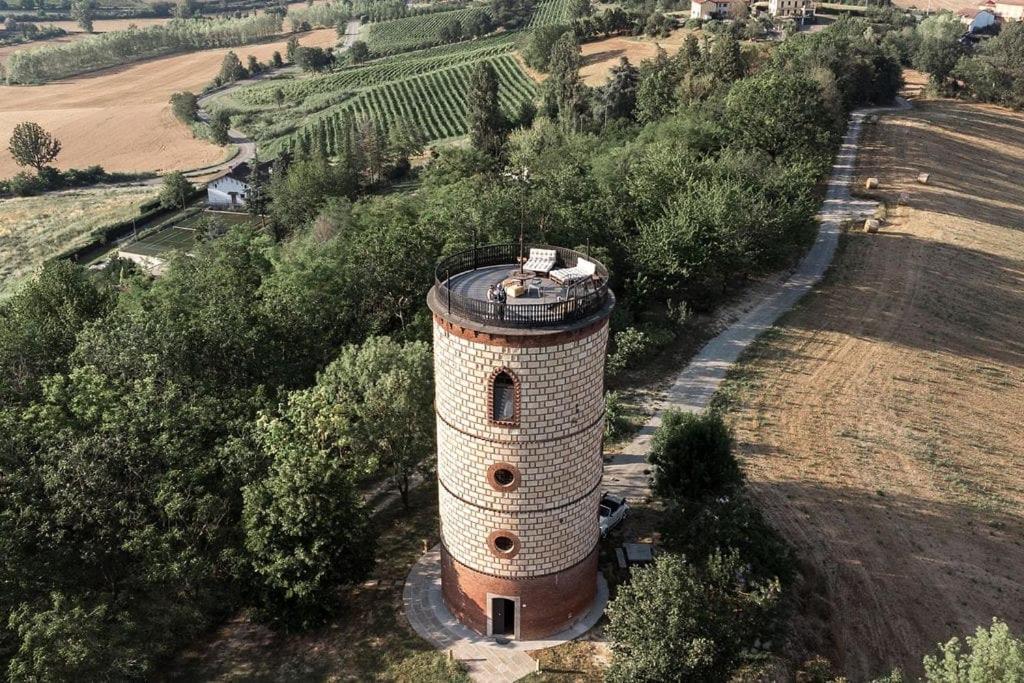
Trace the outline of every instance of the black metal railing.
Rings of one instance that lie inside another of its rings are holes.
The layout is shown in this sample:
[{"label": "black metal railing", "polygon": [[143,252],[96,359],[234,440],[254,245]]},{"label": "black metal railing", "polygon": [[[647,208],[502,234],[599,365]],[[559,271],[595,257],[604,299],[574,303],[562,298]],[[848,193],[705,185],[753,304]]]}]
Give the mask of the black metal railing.
[{"label": "black metal railing", "polygon": [[566,286],[564,297],[549,303],[535,303],[523,304],[494,302],[458,293],[449,284],[452,278],[462,273],[480,268],[499,265],[519,265],[520,247],[517,243],[481,246],[441,258],[435,269],[435,287],[437,300],[448,312],[474,321],[506,327],[523,328],[557,326],[581,320],[602,309],[609,298],[607,269],[599,262],[571,249],[541,245],[525,245],[523,253],[528,255],[531,248],[555,250],[556,255],[555,269],[575,267],[581,257],[595,263],[595,273],[592,278]]}]

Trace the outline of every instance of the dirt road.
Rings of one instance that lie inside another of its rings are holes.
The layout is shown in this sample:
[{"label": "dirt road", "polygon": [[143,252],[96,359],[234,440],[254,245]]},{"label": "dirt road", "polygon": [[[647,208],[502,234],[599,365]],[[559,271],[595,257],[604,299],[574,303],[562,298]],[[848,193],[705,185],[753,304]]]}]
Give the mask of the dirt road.
[{"label": "dirt road", "polygon": [[[6,140],[14,126],[21,121],[35,121],[62,140],[63,148],[57,164],[60,168],[81,167],[98,164],[110,171],[162,171],[188,169],[216,163],[224,157],[224,150],[206,141],[194,139],[187,127],[175,120],[169,106],[170,94],[183,90],[200,91],[215,75],[227,49],[215,49],[157,59],[39,86],[0,86],[0,140]],[[243,61],[251,54],[263,61],[269,60],[274,50],[284,52],[286,42],[282,41],[233,48]],[[328,47],[338,42],[334,28],[313,31],[299,36],[303,45]],[[0,177],[8,177],[19,170],[5,150],[0,150]]]},{"label": "dirt road", "polygon": [[[881,198],[893,203],[904,200],[880,235],[852,232],[843,238],[837,261],[824,283],[748,354],[729,384],[738,401],[731,418],[754,491],[771,519],[798,548],[808,581],[801,589],[801,613],[796,622],[796,654],[824,653],[852,680],[864,680],[898,666],[918,675],[922,655],[953,635],[963,635],[996,616],[1024,629],[1024,223],[1024,116],[985,106],[951,102],[924,102],[908,113],[889,116],[865,132],[858,185],[869,175],[881,178]],[[915,181],[919,172],[931,172],[927,186]]]}]

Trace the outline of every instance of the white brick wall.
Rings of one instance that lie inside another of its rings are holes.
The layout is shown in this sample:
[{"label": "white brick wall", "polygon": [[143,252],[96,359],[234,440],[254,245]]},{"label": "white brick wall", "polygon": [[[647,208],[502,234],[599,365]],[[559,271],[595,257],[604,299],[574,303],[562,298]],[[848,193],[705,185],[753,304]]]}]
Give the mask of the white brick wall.
[{"label": "white brick wall", "polygon": [[[537,348],[518,348],[490,345],[457,337],[435,323],[434,334],[438,452],[442,538],[455,559],[478,571],[509,577],[537,576],[562,570],[581,562],[593,549],[598,537],[597,505],[601,494],[603,415],[603,378],[608,332],[607,324],[581,340]],[[516,427],[497,426],[488,419],[487,385],[495,368],[509,367],[520,380],[520,424]],[[519,486],[511,492],[497,491],[487,483],[487,468],[497,462],[510,462],[520,470]],[[488,535],[497,528],[515,531],[521,543],[514,558],[496,558],[487,545]]]}]

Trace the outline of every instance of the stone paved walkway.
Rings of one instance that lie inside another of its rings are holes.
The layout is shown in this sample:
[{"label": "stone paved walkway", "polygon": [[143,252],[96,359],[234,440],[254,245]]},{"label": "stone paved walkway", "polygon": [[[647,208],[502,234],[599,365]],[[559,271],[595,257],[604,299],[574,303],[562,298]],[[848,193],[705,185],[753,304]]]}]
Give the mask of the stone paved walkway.
[{"label": "stone paved walkway", "polygon": [[440,650],[448,650],[467,667],[472,678],[482,683],[509,683],[537,670],[537,661],[526,653],[530,651],[552,647],[577,638],[592,628],[601,617],[608,600],[608,588],[603,577],[599,577],[598,596],[588,613],[584,615],[570,628],[545,640],[496,642],[493,638],[482,637],[461,624],[449,612],[441,597],[440,560],[439,545],[421,557],[408,576],[403,593],[405,612],[410,624],[417,633]]},{"label": "stone paved walkway", "polygon": [[[857,146],[865,118],[870,114],[909,108],[909,104],[901,99],[897,107],[866,109],[854,112],[832,170],[824,203],[818,215],[820,227],[815,243],[790,277],[716,337],[709,341],[678,376],[659,404],[655,413],[626,447],[605,466],[604,484],[606,489],[636,500],[650,496],[647,457],[652,436],[660,424],[662,412],[669,409],[697,412],[705,409],[731,366],[751,343],[797,303],[822,277],[831,263],[843,222],[871,215],[877,203],[851,198],[850,189],[856,169]],[[479,636],[457,622],[441,601],[439,551],[437,547],[425,554],[409,574],[403,594],[406,615],[415,631],[439,649],[449,650],[468,667],[473,680],[488,683],[509,683],[536,670],[536,661],[525,652],[545,648],[580,636],[599,620],[608,598],[607,587],[601,578],[601,596],[589,613],[573,628],[549,641],[512,641],[504,645]]]},{"label": "stone paved walkway", "polygon": [[865,118],[871,114],[908,109],[911,105],[900,97],[896,107],[863,109],[852,113],[847,131],[832,170],[823,207],[817,216],[820,226],[816,241],[789,278],[734,323],[708,342],[681,372],[659,403],[654,414],[626,447],[605,466],[604,482],[606,489],[631,499],[641,500],[650,496],[647,456],[654,433],[660,425],[663,412],[668,409],[695,412],[706,409],[729,369],[750,344],[796,304],[822,277],[830,265],[837,246],[841,227],[845,222],[870,215],[877,206],[876,202],[851,197],[850,186],[856,174],[857,147]]}]

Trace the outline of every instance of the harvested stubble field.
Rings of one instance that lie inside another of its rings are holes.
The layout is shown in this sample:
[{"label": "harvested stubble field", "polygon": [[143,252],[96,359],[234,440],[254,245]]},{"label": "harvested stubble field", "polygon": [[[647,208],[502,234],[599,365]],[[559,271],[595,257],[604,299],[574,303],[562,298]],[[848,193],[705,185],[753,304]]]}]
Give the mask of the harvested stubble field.
[{"label": "harvested stubble field", "polygon": [[0,200],[0,298],[9,295],[13,287],[46,259],[64,250],[86,243],[93,230],[137,215],[140,204],[157,195],[157,188],[117,188],[80,190],[49,194],[45,196]]},{"label": "harvested stubble field", "polygon": [[[215,49],[151,60],[39,86],[0,86],[0,140],[7,140],[16,123],[28,120],[37,122],[60,139],[64,145],[57,164],[61,168],[82,167],[99,164],[109,171],[125,172],[182,170],[216,163],[224,156],[222,149],[206,141],[193,138],[188,128],[174,119],[169,106],[170,94],[184,90],[198,92],[216,75],[227,49]],[[275,50],[285,53],[285,40],[233,48],[243,61],[249,53],[266,62]],[[337,32],[332,27],[299,35],[302,45],[327,47],[337,44]],[[8,177],[20,170],[4,149],[0,154],[0,177]]]},{"label": "harvested stubble field", "polygon": [[580,74],[586,84],[592,86],[604,85],[608,78],[611,68],[617,65],[621,57],[627,57],[634,66],[638,66],[641,61],[655,59],[659,45],[671,56],[679,51],[689,31],[685,29],[678,29],[666,38],[628,37],[614,37],[581,45],[582,63]]},{"label": "harvested stubble field", "polygon": [[[997,616],[1017,630],[1024,628],[1024,208],[1024,116],[993,107],[935,100],[866,128],[857,187],[872,175],[882,182],[875,196],[895,206],[880,234],[848,232],[826,281],[747,355],[722,392],[753,489],[773,523],[798,547],[806,580],[800,591],[793,655],[825,654],[852,680],[867,680],[896,666],[919,675],[922,655],[952,636],[968,633]],[[928,185],[916,183],[918,172],[931,172]]]}]

